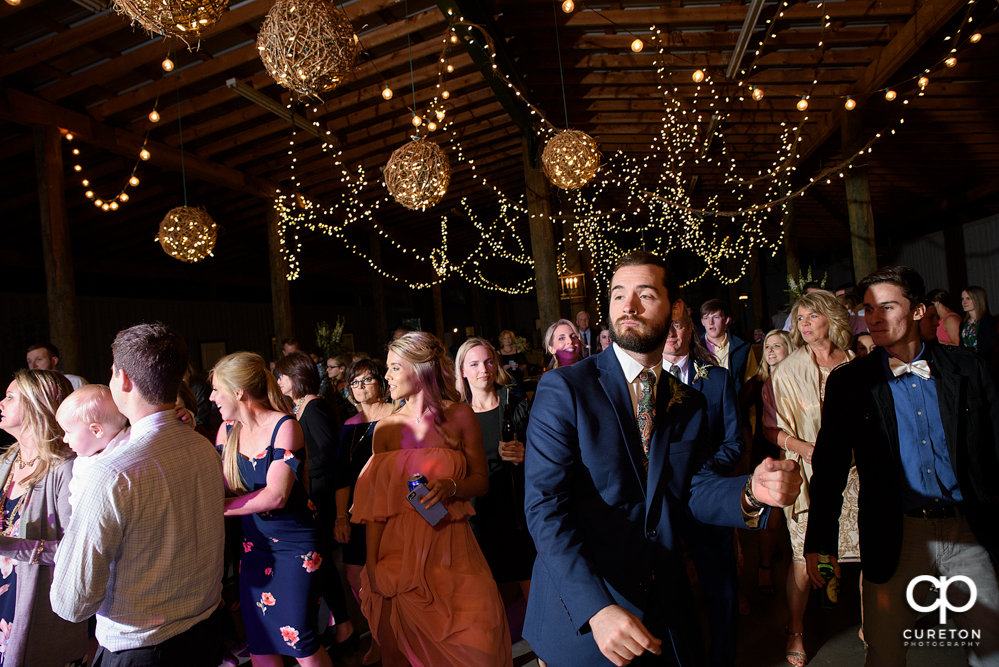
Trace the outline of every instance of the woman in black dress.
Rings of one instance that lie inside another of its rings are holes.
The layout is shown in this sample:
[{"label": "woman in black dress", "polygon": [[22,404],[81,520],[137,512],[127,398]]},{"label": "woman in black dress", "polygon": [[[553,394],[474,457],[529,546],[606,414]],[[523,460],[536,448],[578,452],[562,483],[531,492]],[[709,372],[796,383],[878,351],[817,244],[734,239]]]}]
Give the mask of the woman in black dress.
[{"label": "woman in black dress", "polygon": [[[319,396],[320,379],[315,362],[305,352],[295,351],[276,362],[277,383],[282,393],[294,400],[293,412],[302,429],[307,453],[307,488],[310,498],[317,507],[320,525],[319,536],[321,553],[331,560],[333,552],[338,545],[333,539],[333,530],[336,511],[334,477],[339,446],[340,424],[334,409]],[[327,568],[323,570],[321,590],[332,615],[331,630],[323,639],[325,645],[333,646],[349,642],[352,646],[357,644],[353,625],[349,617],[339,573],[329,559]],[[334,655],[352,647],[346,644],[333,650]]]},{"label": "woman in black dress", "polygon": [[[352,525],[349,521],[349,508],[353,502],[353,489],[358,477],[371,455],[372,434],[378,421],[390,415],[395,407],[385,400],[389,392],[384,378],[386,369],[380,361],[369,359],[358,359],[346,369],[345,377],[350,398],[358,413],[346,420],[341,433],[335,480],[336,494],[336,519],[333,533],[336,540],[344,545],[343,554],[347,580],[358,600],[361,587],[361,571],[365,564],[366,556],[365,525],[361,524]],[[369,665],[379,661],[380,653],[377,644],[372,640],[372,645],[362,664]]]},{"label": "woman in black dress", "polygon": [[497,582],[519,582],[526,600],[529,592],[531,575],[536,554],[534,543],[527,529],[524,511],[524,475],[522,463],[525,451],[523,443],[528,423],[530,405],[528,399],[518,400],[509,390],[509,377],[500,366],[499,355],[489,342],[480,338],[469,338],[460,348],[456,356],[456,385],[463,401],[470,403],[480,424],[489,472],[489,490],[486,495],[472,500],[477,514],[469,518],[475,535]]}]

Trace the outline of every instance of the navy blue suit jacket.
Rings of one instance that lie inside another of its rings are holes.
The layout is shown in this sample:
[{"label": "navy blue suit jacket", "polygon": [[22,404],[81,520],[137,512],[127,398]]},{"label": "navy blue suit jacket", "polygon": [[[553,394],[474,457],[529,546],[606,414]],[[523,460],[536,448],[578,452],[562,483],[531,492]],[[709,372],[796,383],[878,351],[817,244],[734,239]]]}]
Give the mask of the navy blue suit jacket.
[{"label": "navy blue suit jacket", "polygon": [[537,654],[554,667],[607,664],[590,633],[588,620],[603,608],[616,603],[642,618],[652,590],[664,601],[665,615],[660,626],[648,629],[661,640],[667,661],[682,665],[700,664],[699,630],[684,559],[677,542],[687,513],[705,523],[745,528],[740,497],[746,478],[722,478],[709,463],[713,453],[707,433],[705,397],[664,374],[657,391],[656,418],[646,483],[641,443],[627,383],[616,355],[611,351],[544,374],[536,392],[526,443],[526,517],[537,551],[524,634]]},{"label": "navy blue suit jacket", "polygon": [[749,354],[752,350],[752,344],[729,332],[728,335],[730,348],[729,349],[728,372],[732,378],[737,395],[743,384],[747,368]]},{"label": "navy blue suit jacket", "polygon": [[[707,420],[710,440],[713,453],[712,461],[717,473],[724,477],[733,473],[745,450],[746,445],[743,433],[737,393],[732,378],[726,369],[692,360],[693,367],[692,372],[693,379],[688,385],[705,395],[707,402]],[[706,372],[708,377],[696,377]]]}]

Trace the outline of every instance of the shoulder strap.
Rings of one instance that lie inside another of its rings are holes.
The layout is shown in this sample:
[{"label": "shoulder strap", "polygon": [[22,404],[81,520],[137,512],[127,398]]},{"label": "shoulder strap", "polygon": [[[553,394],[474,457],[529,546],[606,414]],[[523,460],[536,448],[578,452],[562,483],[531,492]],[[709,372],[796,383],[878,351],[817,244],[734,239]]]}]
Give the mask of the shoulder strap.
[{"label": "shoulder strap", "polygon": [[272,435],[270,443],[270,447],[273,448],[278,433],[282,424],[287,420],[292,419],[291,415],[286,415],[282,417],[276,425]]}]

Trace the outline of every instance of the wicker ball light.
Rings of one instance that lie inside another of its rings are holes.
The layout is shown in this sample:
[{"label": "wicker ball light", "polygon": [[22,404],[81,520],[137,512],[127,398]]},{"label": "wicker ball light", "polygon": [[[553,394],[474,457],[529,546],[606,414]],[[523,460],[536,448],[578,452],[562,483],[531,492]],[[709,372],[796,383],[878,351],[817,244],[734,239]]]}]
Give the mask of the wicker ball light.
[{"label": "wicker ball light", "polygon": [[160,224],[158,236],[153,240],[159,242],[165,252],[172,257],[185,262],[196,263],[212,255],[217,236],[217,224],[203,208],[180,206],[170,210]]},{"label": "wicker ball light", "polygon": [[598,145],[595,140],[584,132],[568,129],[561,132],[548,141],[543,151],[541,160],[544,173],[555,186],[567,190],[579,189],[587,184],[596,174],[600,163],[601,155]]},{"label": "wicker ball light", "polygon": [[384,169],[385,184],[390,193],[397,202],[410,210],[424,210],[437,204],[445,195],[450,179],[450,164],[445,152],[436,144],[421,137],[409,142],[393,152]]},{"label": "wicker ball light", "polygon": [[359,43],[347,15],[327,0],[278,0],[268,13],[258,34],[257,47],[266,70],[280,85],[305,95],[316,96],[336,88],[350,73],[359,50]]},{"label": "wicker ball light", "polygon": [[220,20],[229,0],[114,0],[113,6],[116,11],[129,17],[133,23],[138,23],[148,32],[162,35],[180,37],[186,44],[188,39],[198,39],[201,31]]}]

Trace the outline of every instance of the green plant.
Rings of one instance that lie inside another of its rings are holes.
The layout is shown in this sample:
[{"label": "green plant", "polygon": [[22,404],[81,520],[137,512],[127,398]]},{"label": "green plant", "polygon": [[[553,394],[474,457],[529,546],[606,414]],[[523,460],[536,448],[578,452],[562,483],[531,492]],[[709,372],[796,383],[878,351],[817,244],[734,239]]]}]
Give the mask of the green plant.
[{"label": "green plant", "polygon": [[342,351],[342,345],[341,341],[345,323],[343,316],[338,316],[335,326],[331,327],[326,321],[319,322],[316,326],[315,337],[317,346],[324,350],[327,358],[334,356]]},{"label": "green plant", "polygon": [[[812,272],[812,266],[808,267],[807,275],[803,275],[800,270],[796,279],[793,275],[788,274],[787,281],[789,288],[785,292],[789,294],[791,306],[803,296],[805,287],[809,282],[817,282],[813,279]],[[821,281],[816,281],[825,289],[828,275],[826,272]]]}]

